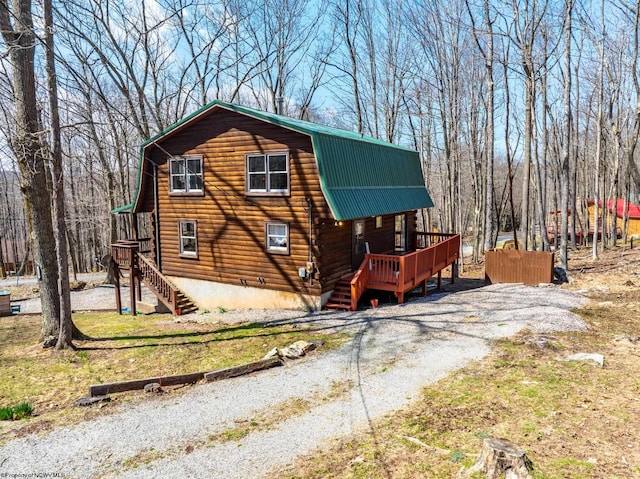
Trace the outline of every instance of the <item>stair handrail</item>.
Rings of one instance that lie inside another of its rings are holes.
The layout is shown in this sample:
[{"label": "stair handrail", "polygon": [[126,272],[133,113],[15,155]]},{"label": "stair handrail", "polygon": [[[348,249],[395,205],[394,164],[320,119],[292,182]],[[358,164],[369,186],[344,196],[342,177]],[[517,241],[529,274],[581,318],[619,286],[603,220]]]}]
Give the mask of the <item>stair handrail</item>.
[{"label": "stair handrail", "polygon": [[351,290],[351,311],[357,311],[358,302],[364,291],[366,291],[369,280],[369,272],[370,270],[368,266],[370,260],[368,252],[363,261],[350,282]]},{"label": "stair handrail", "polygon": [[174,313],[179,314],[177,306],[177,300],[178,290],[157,268],[153,262],[138,251],[139,271],[142,279],[148,287],[154,291],[159,299]]}]

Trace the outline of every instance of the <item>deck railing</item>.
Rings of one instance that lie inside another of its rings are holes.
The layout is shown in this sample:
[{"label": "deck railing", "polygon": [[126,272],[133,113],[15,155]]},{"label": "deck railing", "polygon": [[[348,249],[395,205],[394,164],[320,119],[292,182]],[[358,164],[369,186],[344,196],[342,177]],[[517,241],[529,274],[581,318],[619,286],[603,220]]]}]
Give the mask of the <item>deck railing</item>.
[{"label": "deck railing", "polygon": [[124,269],[130,269],[133,259],[134,261],[135,252],[137,252],[139,247],[136,241],[122,240],[117,243],[111,245],[111,255],[113,260],[118,267]]},{"label": "deck railing", "polygon": [[457,235],[453,233],[423,232],[415,232],[416,240],[416,249],[421,249],[429,247],[453,237]]},{"label": "deck railing", "polygon": [[120,240],[116,243],[112,244],[111,251],[112,258],[118,266],[126,268],[130,259],[130,254],[128,251],[133,247],[139,252],[146,256],[148,256],[151,252],[151,238],[142,238],[137,240],[133,239]]},{"label": "deck railing", "polygon": [[398,298],[399,304],[403,302],[404,294],[421,284],[436,274],[440,275],[441,271],[458,259],[460,246],[460,234],[424,233],[418,233],[419,237],[425,238],[430,237],[430,241],[434,241],[432,245],[401,256],[374,254],[366,254],[363,262],[351,281],[351,309],[356,311],[358,301],[366,289],[376,289],[394,292]]},{"label": "deck railing", "polygon": [[366,289],[369,281],[369,275],[370,269],[366,266],[367,262],[366,258],[361,265],[351,281],[351,304],[350,311],[357,311],[357,305],[358,301]]}]

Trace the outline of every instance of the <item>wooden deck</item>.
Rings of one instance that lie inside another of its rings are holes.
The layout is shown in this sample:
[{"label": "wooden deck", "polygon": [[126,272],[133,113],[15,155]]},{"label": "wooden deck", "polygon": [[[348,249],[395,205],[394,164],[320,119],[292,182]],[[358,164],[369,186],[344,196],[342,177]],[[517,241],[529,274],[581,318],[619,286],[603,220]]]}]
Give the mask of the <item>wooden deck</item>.
[{"label": "wooden deck", "polygon": [[[418,237],[417,245],[422,247],[412,252],[398,256],[377,254],[366,254],[364,260],[351,281],[351,311],[357,310],[358,300],[367,289],[374,289],[394,292],[398,299],[398,303],[403,303],[405,294],[420,285],[426,294],[426,281],[437,274],[440,284],[441,273],[446,267],[456,262],[459,256],[460,244],[460,234],[417,233]],[[452,281],[455,279],[452,273]]]}]

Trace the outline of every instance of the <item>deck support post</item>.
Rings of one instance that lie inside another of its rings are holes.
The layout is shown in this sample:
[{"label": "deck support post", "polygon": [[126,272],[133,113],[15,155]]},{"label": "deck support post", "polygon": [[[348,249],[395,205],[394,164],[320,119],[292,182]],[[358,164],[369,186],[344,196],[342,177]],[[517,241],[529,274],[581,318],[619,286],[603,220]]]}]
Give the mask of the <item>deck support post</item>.
[{"label": "deck support post", "polygon": [[451,266],[451,284],[453,284],[455,283],[455,279],[458,266],[458,262],[457,260],[453,262]]},{"label": "deck support post", "polygon": [[441,284],[442,270],[439,270],[437,274],[437,290],[440,291],[441,289]]},{"label": "deck support post", "polygon": [[399,291],[395,293],[398,300],[398,304],[403,304],[404,300],[404,292]]},{"label": "deck support post", "polygon": [[121,274],[119,266],[115,262],[115,273],[114,280],[115,284],[116,302],[116,306],[118,314],[121,315],[122,313],[122,303],[121,299],[120,280],[120,274]]},{"label": "deck support post", "polygon": [[421,292],[423,297],[426,296],[427,296],[427,281],[425,278],[422,282],[421,287]]},{"label": "deck support post", "polygon": [[136,256],[137,248],[130,245],[129,250],[129,259],[130,269],[129,273],[130,275],[129,279],[130,287],[130,311],[131,315],[136,316],[136,285],[137,273]]},{"label": "deck support post", "polygon": [[139,275],[136,275],[135,281],[136,283],[137,300],[141,302],[142,300],[142,284]]}]

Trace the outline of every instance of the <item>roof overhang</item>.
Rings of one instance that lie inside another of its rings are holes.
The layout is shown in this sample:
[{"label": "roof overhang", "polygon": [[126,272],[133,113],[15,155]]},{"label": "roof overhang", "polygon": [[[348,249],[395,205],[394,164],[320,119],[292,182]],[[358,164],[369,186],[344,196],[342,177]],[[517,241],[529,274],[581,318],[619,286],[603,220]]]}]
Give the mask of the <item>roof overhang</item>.
[{"label": "roof overhang", "polygon": [[154,147],[162,147],[158,144],[218,109],[228,110],[310,136],[312,142],[320,179],[320,185],[335,220],[345,220],[396,213],[434,206],[426,188],[418,153],[413,150],[359,134],[305,121],[215,100],[154,136],[141,145],[136,190],[131,204],[114,209],[112,213],[140,212],[143,183],[145,179],[144,170],[147,150]]}]

